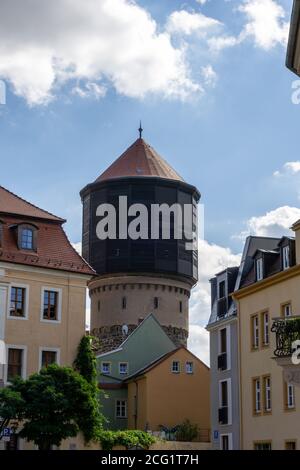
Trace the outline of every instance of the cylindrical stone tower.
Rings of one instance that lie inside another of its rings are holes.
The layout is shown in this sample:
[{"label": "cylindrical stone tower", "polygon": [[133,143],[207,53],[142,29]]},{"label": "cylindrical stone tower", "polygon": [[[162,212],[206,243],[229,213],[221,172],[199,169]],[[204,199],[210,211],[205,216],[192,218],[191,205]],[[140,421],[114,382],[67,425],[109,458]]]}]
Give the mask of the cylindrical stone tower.
[{"label": "cylindrical stone tower", "polygon": [[[86,186],[81,192],[83,207],[83,256],[97,272],[97,276],[88,284],[91,300],[91,332],[100,339],[102,353],[111,350],[119,346],[147,315],[154,313],[157,319],[175,344],[186,344],[188,336],[189,299],[191,289],[198,279],[198,262],[197,251],[188,246],[186,237],[180,238],[175,235],[175,226],[179,225],[171,209],[169,213],[170,227],[170,237],[166,236],[162,227],[165,222],[160,218],[162,225],[154,238],[151,229],[153,224],[151,217],[153,206],[174,208],[180,206],[183,214],[186,207],[191,207],[191,230],[195,233],[197,224],[197,204],[200,198],[198,190],[184,181],[143,139],[139,138],[103,173],[92,183]],[[134,208],[135,216],[140,214],[140,205],[147,209],[148,218],[140,229],[142,233],[139,238],[129,236],[127,229],[135,218],[127,208]],[[115,209],[115,220],[113,234],[105,239],[99,236],[99,223],[104,220],[113,205]],[[185,220],[182,216],[182,226]]]}]

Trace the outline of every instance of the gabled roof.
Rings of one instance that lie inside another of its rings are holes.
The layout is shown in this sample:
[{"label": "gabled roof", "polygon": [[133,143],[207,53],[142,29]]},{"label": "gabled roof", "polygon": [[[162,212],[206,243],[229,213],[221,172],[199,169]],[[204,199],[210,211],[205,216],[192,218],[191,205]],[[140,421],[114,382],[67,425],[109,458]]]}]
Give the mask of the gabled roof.
[{"label": "gabled roof", "polygon": [[0,214],[11,214],[34,218],[43,219],[50,221],[54,221],[62,223],[66,221],[65,220],[50,213],[32,204],[13,193],[0,185]]},{"label": "gabled roof", "polygon": [[106,170],[97,178],[95,182],[100,182],[112,179],[126,177],[156,177],[174,180],[183,181],[182,177],[147,143],[141,138],[139,138]]}]

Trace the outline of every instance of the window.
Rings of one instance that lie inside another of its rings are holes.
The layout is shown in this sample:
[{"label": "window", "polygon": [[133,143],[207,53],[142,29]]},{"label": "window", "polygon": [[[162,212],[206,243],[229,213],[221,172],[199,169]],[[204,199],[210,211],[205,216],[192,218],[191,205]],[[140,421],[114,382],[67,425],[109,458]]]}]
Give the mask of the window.
[{"label": "window", "polygon": [[282,315],[285,317],[291,317],[292,315],[292,308],[290,303],[288,303],[282,306]]},{"label": "window", "polygon": [[272,407],[271,404],[271,379],[268,375],[267,377],[264,377],[264,411],[267,412],[271,412]]},{"label": "window", "polygon": [[227,381],[222,381],[221,384],[221,407],[228,407],[228,385]]},{"label": "window", "polygon": [[228,329],[224,328],[220,330],[220,353],[226,353],[227,351],[227,330]]},{"label": "window", "polygon": [[257,378],[253,380],[253,389],[254,401],[253,408],[254,414],[258,414],[261,413],[261,383],[259,378]]},{"label": "window", "polygon": [[182,301],[179,301],[179,312],[182,313],[183,311],[183,305]]},{"label": "window", "polygon": [[259,346],[259,319],[258,315],[254,315],[251,319],[252,323],[252,329],[251,327],[252,333],[252,347],[253,349],[257,349]]},{"label": "window", "polygon": [[219,424],[223,425],[227,425],[231,424],[232,419],[231,412],[231,379],[227,379],[219,382]]},{"label": "window", "polygon": [[283,270],[285,270],[289,268],[290,266],[290,250],[289,245],[282,247],[282,262]]},{"label": "window", "polygon": [[193,374],[194,365],[193,362],[186,362],[186,373],[189,374]]},{"label": "window", "polygon": [[292,441],[286,441],[285,444],[285,450],[287,450],[292,451],[297,450],[296,440]]},{"label": "window", "polygon": [[42,368],[47,367],[50,365],[58,362],[57,359],[57,351],[46,350],[42,350],[41,355],[41,366]]},{"label": "window", "polygon": [[221,281],[220,283],[219,281],[219,299],[221,299],[225,297],[225,281]]},{"label": "window", "polygon": [[11,287],[10,300],[10,316],[13,317],[21,317],[25,318],[26,316],[26,288],[22,287],[17,287],[13,286]]},{"label": "window", "polygon": [[258,258],[255,263],[256,269],[256,280],[259,281],[263,279],[263,260],[262,258]]},{"label": "window", "polygon": [[120,418],[122,419],[127,418],[127,401],[125,400],[116,400],[116,418]]},{"label": "window", "polygon": [[254,443],[254,450],[261,451],[271,451],[272,449],[272,447],[271,442],[256,442],[258,443]]},{"label": "window", "polygon": [[22,349],[12,348],[8,348],[7,374],[7,381],[10,381],[9,382],[13,379],[17,377],[22,377],[23,367],[23,360],[24,350]]},{"label": "window", "polygon": [[21,228],[20,237],[20,245],[21,249],[29,250],[33,250],[33,229],[27,228]]},{"label": "window", "polygon": [[232,450],[232,434],[221,434],[220,436],[221,446],[221,450],[228,451],[228,450]]},{"label": "window", "polygon": [[180,365],[179,361],[173,361],[172,364],[172,373],[180,373]]},{"label": "window", "polygon": [[262,314],[263,332],[263,345],[265,346],[269,345],[269,314],[266,312]]},{"label": "window", "polygon": [[154,309],[158,309],[159,305],[159,301],[158,297],[154,297]]},{"label": "window", "polygon": [[48,320],[58,320],[58,292],[56,291],[44,290],[43,309],[43,319]]},{"label": "window", "polygon": [[120,363],[119,364],[119,374],[126,375],[124,374],[128,374],[128,363],[124,362]]},{"label": "window", "polygon": [[285,394],[284,392],[285,398],[285,408],[289,410],[291,410],[295,409],[295,389],[293,385],[284,382],[285,388]]},{"label": "window", "polygon": [[122,309],[126,309],[127,305],[127,301],[126,297],[123,297],[122,300]]},{"label": "window", "polygon": [[98,301],[98,312],[100,312],[101,308],[101,303],[99,299]]},{"label": "window", "polygon": [[101,373],[108,375],[111,374],[111,363],[109,362],[101,362]]}]

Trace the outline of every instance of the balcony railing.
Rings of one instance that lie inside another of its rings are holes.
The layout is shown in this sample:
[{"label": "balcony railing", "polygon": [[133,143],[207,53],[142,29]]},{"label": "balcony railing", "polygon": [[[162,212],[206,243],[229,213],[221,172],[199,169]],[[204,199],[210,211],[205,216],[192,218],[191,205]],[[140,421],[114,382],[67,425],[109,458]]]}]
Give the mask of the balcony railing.
[{"label": "balcony railing", "polygon": [[276,334],[276,348],[273,354],[277,357],[288,357],[292,355],[296,349],[293,345],[294,341],[300,340],[300,317],[293,317],[289,318],[285,318],[275,319],[271,328],[271,331]]}]

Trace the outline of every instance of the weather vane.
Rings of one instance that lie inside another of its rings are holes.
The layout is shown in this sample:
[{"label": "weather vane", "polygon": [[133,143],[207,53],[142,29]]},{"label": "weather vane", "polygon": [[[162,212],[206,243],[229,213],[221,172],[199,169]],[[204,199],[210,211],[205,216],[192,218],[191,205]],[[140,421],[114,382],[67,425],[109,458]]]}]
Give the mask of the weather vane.
[{"label": "weather vane", "polygon": [[140,126],[138,130],[139,132],[139,136],[141,140],[142,136],[143,130],[141,120],[140,122]]}]

